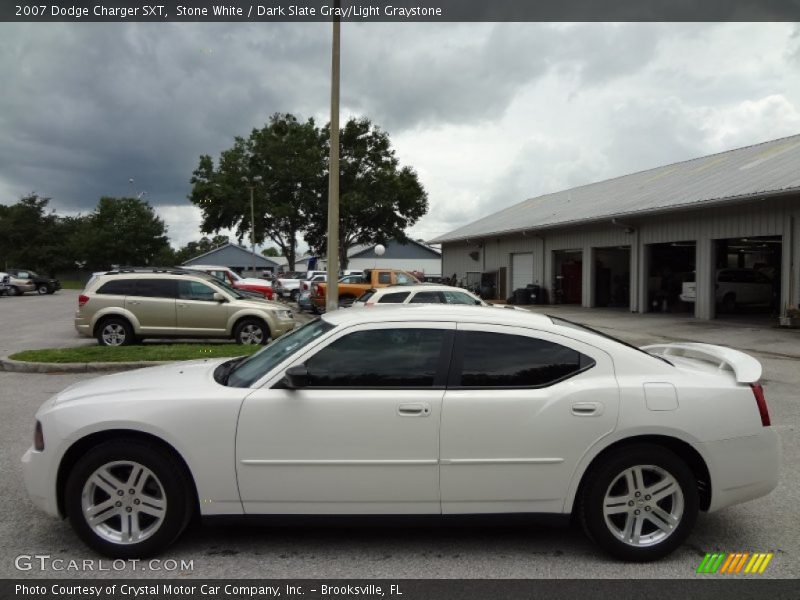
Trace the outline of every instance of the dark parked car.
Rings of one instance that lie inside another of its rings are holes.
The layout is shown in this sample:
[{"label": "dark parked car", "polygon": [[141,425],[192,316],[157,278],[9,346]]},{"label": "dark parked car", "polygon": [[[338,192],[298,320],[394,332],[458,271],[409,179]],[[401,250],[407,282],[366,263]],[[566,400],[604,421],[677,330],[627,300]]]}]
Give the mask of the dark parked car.
[{"label": "dark parked car", "polygon": [[37,292],[41,295],[46,294],[52,294],[61,288],[61,284],[59,280],[42,276],[33,271],[29,270],[12,268],[7,270],[11,277],[23,280],[27,280],[33,283]]}]

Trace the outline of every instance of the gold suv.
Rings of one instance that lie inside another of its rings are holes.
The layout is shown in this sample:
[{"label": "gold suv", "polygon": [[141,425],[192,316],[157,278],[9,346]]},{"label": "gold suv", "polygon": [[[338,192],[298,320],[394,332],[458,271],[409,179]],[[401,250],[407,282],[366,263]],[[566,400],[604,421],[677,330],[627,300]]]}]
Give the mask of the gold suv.
[{"label": "gold suv", "polygon": [[232,338],[239,344],[265,344],[271,339],[276,338],[296,327],[292,312],[281,304],[245,295],[210,275],[176,269],[166,270],[112,271],[92,279],[79,297],[75,320],[75,326],[79,334],[88,337],[96,337],[101,345],[118,346],[130,344],[142,338]]}]

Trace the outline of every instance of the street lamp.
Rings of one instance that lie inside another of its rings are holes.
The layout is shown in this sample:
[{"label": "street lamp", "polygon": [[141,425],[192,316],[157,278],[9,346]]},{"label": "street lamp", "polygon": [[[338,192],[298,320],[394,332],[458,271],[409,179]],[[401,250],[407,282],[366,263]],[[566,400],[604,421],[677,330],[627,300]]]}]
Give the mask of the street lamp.
[{"label": "street lamp", "polygon": [[[330,148],[329,167],[328,213],[327,228],[328,235],[327,246],[327,263],[328,283],[326,291],[326,310],[331,311],[338,309],[339,233],[339,172],[340,168],[339,143],[340,73],[340,25],[339,10],[336,10],[332,25],[331,84]],[[340,0],[334,0],[335,9],[340,9]]]},{"label": "street lamp", "polygon": [[249,187],[250,195],[251,227],[250,237],[251,239],[251,269],[254,276],[256,271],[255,238],[255,228],[254,205],[254,190],[256,185],[260,184],[262,180],[261,176],[257,175],[249,179],[246,175],[242,177],[242,181]]}]

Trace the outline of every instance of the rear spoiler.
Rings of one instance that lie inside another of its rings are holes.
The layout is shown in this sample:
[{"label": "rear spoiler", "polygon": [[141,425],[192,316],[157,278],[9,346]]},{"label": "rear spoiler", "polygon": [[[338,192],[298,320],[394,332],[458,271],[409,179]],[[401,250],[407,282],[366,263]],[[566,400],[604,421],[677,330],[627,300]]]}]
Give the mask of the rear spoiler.
[{"label": "rear spoiler", "polygon": [[667,358],[671,356],[690,358],[718,365],[718,369],[727,369],[733,371],[737,382],[742,383],[755,383],[761,378],[762,368],[760,362],[748,354],[722,346],[700,343],[686,343],[655,344],[641,347],[642,350],[651,354]]}]

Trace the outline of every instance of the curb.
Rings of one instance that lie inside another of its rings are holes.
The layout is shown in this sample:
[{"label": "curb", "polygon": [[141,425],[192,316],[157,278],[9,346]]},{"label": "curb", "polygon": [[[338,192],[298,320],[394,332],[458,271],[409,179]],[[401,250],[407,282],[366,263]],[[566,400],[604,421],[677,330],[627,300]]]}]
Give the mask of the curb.
[{"label": "curb", "polygon": [[5,357],[0,359],[0,371],[23,373],[79,373],[108,372],[130,370],[165,364],[173,361],[145,361],[123,362],[99,362],[77,363],[53,363],[18,361]]}]

